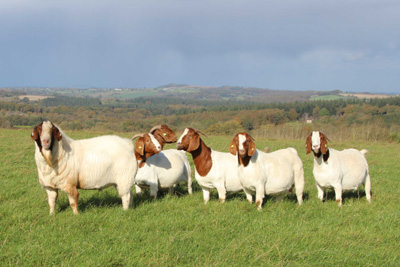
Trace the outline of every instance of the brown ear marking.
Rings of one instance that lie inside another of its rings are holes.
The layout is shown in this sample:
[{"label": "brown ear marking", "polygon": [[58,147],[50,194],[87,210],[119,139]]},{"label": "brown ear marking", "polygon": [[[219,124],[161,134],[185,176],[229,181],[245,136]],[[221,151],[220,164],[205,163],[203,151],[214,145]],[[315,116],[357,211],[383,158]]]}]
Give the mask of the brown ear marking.
[{"label": "brown ear marking", "polygon": [[144,143],[144,139],[143,137],[139,137],[139,138],[136,143],[135,146],[135,152],[136,152],[141,156],[145,155],[144,154],[144,150],[145,146]]},{"label": "brown ear marking", "polygon": [[41,123],[35,127],[33,131],[32,132],[31,136],[32,140],[37,141],[39,137],[39,142],[40,140],[40,135],[42,130],[42,126],[43,122]]},{"label": "brown ear marking", "polygon": [[256,148],[254,140],[253,142],[254,138],[253,140],[249,134],[250,137],[249,142],[248,156],[250,156],[250,157],[254,155]]},{"label": "brown ear marking", "polygon": [[238,134],[236,134],[233,138],[230,144],[229,151],[232,155],[236,156],[237,154],[237,150],[238,150],[237,146],[238,138]]},{"label": "brown ear marking", "polygon": [[37,127],[32,131],[31,136],[32,140],[36,141],[37,140],[39,136],[39,131],[38,133]]},{"label": "brown ear marking", "polygon": [[196,133],[198,132],[194,133],[192,138],[191,139],[188,147],[187,152],[191,152],[197,150],[200,146],[200,137],[198,133]]},{"label": "brown ear marking", "polygon": [[311,137],[312,139],[312,132],[307,136],[305,145],[306,153],[307,154],[309,154],[311,152],[312,144]]},{"label": "brown ear marking", "polygon": [[320,136],[321,142],[320,147],[322,154],[326,154],[327,153],[329,148],[328,147],[328,140],[329,140],[326,136],[326,135],[320,132]]},{"label": "brown ear marking", "polygon": [[61,141],[62,140],[62,136],[61,133],[57,127],[52,123],[53,127],[52,128],[52,137],[58,141]]}]

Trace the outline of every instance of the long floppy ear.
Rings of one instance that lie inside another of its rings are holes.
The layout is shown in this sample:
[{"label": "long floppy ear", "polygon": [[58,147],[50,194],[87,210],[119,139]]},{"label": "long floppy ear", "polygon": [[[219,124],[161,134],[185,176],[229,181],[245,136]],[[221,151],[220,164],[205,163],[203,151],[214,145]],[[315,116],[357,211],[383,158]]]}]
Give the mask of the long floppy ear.
[{"label": "long floppy ear", "polygon": [[53,124],[52,133],[52,138],[58,140],[56,141],[60,141],[62,140],[62,136],[61,133],[57,127]]},{"label": "long floppy ear", "polygon": [[232,155],[236,156],[237,154],[237,148],[236,143],[238,136],[237,138],[237,134],[236,134],[231,142],[229,149],[229,151]]},{"label": "long floppy ear", "polygon": [[309,154],[311,152],[312,144],[311,137],[312,139],[312,133],[310,133],[306,139],[305,147],[306,151],[306,154]]},{"label": "long floppy ear", "polygon": [[200,138],[199,134],[196,133],[190,141],[189,146],[187,150],[187,152],[191,152],[197,150],[199,148],[200,144]]},{"label": "long floppy ear", "polygon": [[143,137],[139,137],[139,138],[136,143],[135,146],[135,153],[136,151],[139,155],[143,156],[144,154],[144,150],[145,146],[144,143],[144,139]]},{"label": "long floppy ear", "polygon": [[249,142],[249,146],[248,153],[247,153],[250,157],[254,155],[256,148],[255,143],[252,138],[251,138]]},{"label": "long floppy ear", "polygon": [[31,136],[32,140],[36,141],[39,137],[39,133],[37,127],[32,131],[32,132]]},{"label": "long floppy ear", "polygon": [[322,154],[326,154],[328,151],[328,139],[324,134],[320,132],[320,138],[321,140],[320,147]]}]

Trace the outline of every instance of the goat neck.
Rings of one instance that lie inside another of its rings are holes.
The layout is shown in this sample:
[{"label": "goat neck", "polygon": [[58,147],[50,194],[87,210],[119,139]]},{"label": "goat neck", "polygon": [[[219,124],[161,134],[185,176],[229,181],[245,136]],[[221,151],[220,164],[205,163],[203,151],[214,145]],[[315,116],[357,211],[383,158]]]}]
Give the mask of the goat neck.
[{"label": "goat neck", "polygon": [[194,163],[196,170],[199,174],[201,176],[206,176],[209,172],[211,170],[212,166],[211,148],[205,145],[201,138],[200,140],[200,144],[198,148],[197,149],[190,152],[193,158]]},{"label": "goat neck", "polygon": [[[238,157],[238,164],[244,166],[242,167],[247,167],[251,160],[252,156],[249,156],[247,153],[246,155],[242,157],[238,156],[237,159]],[[257,153],[257,152],[258,151],[254,152]],[[256,156],[258,155],[253,155]]]},{"label": "goat neck", "polygon": [[323,154],[320,149],[318,152],[319,153],[317,153],[313,151],[314,157],[317,159],[321,158],[321,155],[324,162],[326,162],[329,158],[329,148],[326,153],[327,154]]}]

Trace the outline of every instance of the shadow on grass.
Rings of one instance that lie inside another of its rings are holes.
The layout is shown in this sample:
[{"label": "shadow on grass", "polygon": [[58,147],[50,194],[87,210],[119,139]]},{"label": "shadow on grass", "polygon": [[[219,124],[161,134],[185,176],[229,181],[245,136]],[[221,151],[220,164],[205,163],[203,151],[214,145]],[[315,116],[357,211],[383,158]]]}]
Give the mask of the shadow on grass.
[{"label": "shadow on grass", "polygon": [[[79,212],[84,212],[94,207],[98,208],[99,207],[111,207],[120,206],[122,210],[122,201],[120,197],[116,194],[113,194],[107,191],[104,192],[98,192],[93,194],[88,198],[80,198],[79,201],[78,208]],[[64,199],[61,201],[59,201],[59,211],[61,212],[66,210],[70,208],[69,202],[68,199]]]},{"label": "shadow on grass", "polygon": [[[346,200],[352,199],[361,201],[359,200],[365,199],[366,201],[366,197],[365,190],[363,189],[358,189],[360,190],[344,192],[342,194],[342,203],[345,204]],[[329,189],[331,190],[326,190],[324,194],[324,202],[328,201],[332,201],[336,202],[336,198],[335,193],[333,189]],[[373,196],[373,192],[371,190],[371,197]]]},{"label": "shadow on grass", "polygon": [[[116,189],[114,193],[110,188],[110,192],[107,188],[105,191],[99,191],[94,193],[88,198],[82,197],[82,192],[85,192],[87,190],[80,190],[80,197],[78,207],[79,212],[84,212],[94,207],[96,208],[105,207],[120,207],[122,210],[122,200],[118,195]],[[133,199],[132,206],[133,209],[140,205],[144,203],[156,201],[165,197],[168,195],[168,189],[159,189],[156,200],[150,196],[150,189],[144,189],[141,195],[136,195],[135,190],[132,188]],[[174,190],[174,195],[172,196],[179,197],[189,195],[186,185],[177,185]],[[70,208],[68,198],[63,197],[57,201],[58,207],[58,212],[62,212]]]}]

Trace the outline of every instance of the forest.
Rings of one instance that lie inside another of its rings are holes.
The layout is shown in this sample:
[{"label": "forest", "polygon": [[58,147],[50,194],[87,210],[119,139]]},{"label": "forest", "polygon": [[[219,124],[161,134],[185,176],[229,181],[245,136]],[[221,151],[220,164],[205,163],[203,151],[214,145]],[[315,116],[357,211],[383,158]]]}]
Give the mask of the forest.
[{"label": "forest", "polygon": [[[33,127],[44,120],[51,120],[64,129],[119,132],[130,132],[134,133],[147,131],[153,126],[159,124],[167,124],[175,130],[183,130],[186,126],[200,129],[211,135],[232,135],[240,131],[246,131],[256,136],[271,138],[303,138],[310,130],[317,129],[329,133],[337,139],[374,141],[379,140],[400,142],[400,96],[378,99],[341,98],[336,100],[298,100],[298,97],[290,98],[291,101],[285,101],[265,102],[233,97],[225,99],[210,99],[187,97],[187,93],[168,96],[140,96],[132,98],[108,97],[93,97],[76,95],[60,94],[60,90],[54,90],[50,97],[33,101],[26,97],[27,90],[0,90],[0,128]],[[220,96],[225,94],[228,89],[223,88],[214,94]],[[288,91],[282,91],[282,96],[289,95]],[[249,96],[256,91],[249,90]],[[50,96],[48,88],[45,92]],[[237,89],[243,94],[243,89]]]}]

